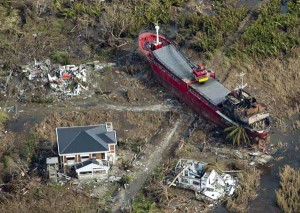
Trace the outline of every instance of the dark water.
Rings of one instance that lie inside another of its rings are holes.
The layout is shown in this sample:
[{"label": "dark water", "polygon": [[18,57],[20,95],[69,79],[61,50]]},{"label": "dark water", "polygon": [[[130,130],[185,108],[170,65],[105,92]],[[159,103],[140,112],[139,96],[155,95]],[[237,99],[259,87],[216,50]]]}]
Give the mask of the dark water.
[{"label": "dark water", "polygon": [[245,5],[247,9],[252,9],[258,6],[262,1],[263,0],[240,0],[237,2],[237,6],[240,7]]},{"label": "dark water", "polygon": [[281,3],[281,13],[286,14],[288,10],[288,3],[287,5],[288,1],[289,0],[282,0]]}]

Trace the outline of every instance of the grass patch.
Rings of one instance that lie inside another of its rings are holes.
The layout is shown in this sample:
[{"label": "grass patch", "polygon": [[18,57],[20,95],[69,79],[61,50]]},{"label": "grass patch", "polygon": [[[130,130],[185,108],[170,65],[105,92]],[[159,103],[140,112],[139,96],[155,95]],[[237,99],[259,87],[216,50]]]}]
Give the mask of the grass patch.
[{"label": "grass patch", "polygon": [[259,186],[260,182],[260,176],[261,172],[254,168],[252,168],[238,175],[239,181],[239,187],[237,191],[236,195],[234,198],[230,198],[226,200],[226,208],[231,212],[246,212],[247,210],[248,202],[256,197],[256,191]]},{"label": "grass patch", "polygon": [[55,63],[59,63],[60,64],[65,65],[69,64],[69,56],[67,52],[61,51],[57,51],[55,52],[50,55],[50,59]]},{"label": "grass patch", "polygon": [[278,206],[280,207],[283,212],[291,213],[294,212],[300,212],[300,198],[299,194],[300,186],[300,170],[298,169],[296,170],[287,165],[281,170],[280,175],[280,189],[276,190],[276,198]]},{"label": "grass patch", "polygon": [[132,203],[132,207],[131,212],[136,213],[144,212],[153,213],[161,213],[162,211],[157,207],[156,203],[152,201],[147,197],[145,197],[145,195],[141,193],[137,193],[139,194],[133,199]]},{"label": "grass patch", "polygon": [[7,113],[2,109],[0,109],[0,128],[2,128],[4,123],[8,120],[9,117]]}]

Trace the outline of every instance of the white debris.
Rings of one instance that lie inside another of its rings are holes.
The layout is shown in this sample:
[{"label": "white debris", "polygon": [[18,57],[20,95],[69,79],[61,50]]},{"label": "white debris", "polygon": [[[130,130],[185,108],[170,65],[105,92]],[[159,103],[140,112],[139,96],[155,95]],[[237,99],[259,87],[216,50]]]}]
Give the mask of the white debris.
[{"label": "white debris", "polygon": [[255,165],[255,162],[253,161],[248,164],[251,166]]},{"label": "white debris", "polygon": [[248,154],[251,156],[258,156],[262,153],[258,152],[252,152]]},{"label": "white debris", "polygon": [[186,188],[194,190],[205,196],[210,199],[216,200],[226,197],[224,196],[229,196],[233,195],[237,184],[237,180],[232,176],[226,173],[220,175],[214,170],[208,171],[206,172],[208,164],[192,160],[180,159],[175,168],[175,174],[177,175],[173,181],[169,186],[174,185],[175,180],[177,185]]},{"label": "white debris", "polygon": [[263,165],[266,164],[274,158],[270,155],[269,155],[264,154],[260,156],[255,159],[255,161],[259,164]]},{"label": "white debris", "polygon": [[93,61],[93,65],[94,65],[96,71],[100,71],[107,67],[116,66],[116,64],[114,63],[101,63],[98,61]]}]

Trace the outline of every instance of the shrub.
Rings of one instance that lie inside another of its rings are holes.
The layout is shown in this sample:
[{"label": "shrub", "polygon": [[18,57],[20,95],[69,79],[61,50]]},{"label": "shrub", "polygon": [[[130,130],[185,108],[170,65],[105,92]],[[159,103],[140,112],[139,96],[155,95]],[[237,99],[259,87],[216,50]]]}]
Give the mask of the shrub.
[{"label": "shrub", "polygon": [[157,206],[155,202],[152,202],[149,198],[145,197],[142,193],[140,193],[133,199],[132,204],[132,211],[130,212],[137,213],[144,212],[155,213],[153,212],[158,213],[162,212]]},{"label": "shrub", "polygon": [[31,134],[27,140],[27,142],[22,148],[20,152],[20,156],[28,162],[33,158],[35,157],[37,153],[36,152],[36,145],[39,139],[37,135],[33,134]]},{"label": "shrub", "polygon": [[4,123],[8,120],[8,115],[4,110],[0,109],[0,129],[2,127]]},{"label": "shrub", "polygon": [[211,14],[205,14],[187,13],[186,18],[181,17],[177,18],[179,19],[180,34],[184,34],[185,36],[193,38],[192,41],[192,46],[195,50],[200,51],[213,51],[223,46],[227,38],[238,30],[239,24],[242,19],[246,16],[247,12],[246,7],[236,7],[236,1],[232,0],[230,1],[214,1],[213,3],[215,6]]},{"label": "shrub", "polygon": [[280,0],[271,0],[268,4],[264,4],[258,11],[257,15],[257,19],[247,28],[245,32],[242,36],[238,46],[234,46],[233,50],[236,54],[240,50],[248,55],[255,56],[271,56],[289,52],[293,47],[300,44],[300,3],[296,1],[290,1],[288,7],[288,11],[285,15],[281,11],[281,5]]},{"label": "shrub", "polygon": [[63,52],[59,51],[57,51],[55,52],[50,55],[50,59],[55,63],[59,63],[60,64],[65,65],[69,64],[69,56],[67,52],[61,51]]},{"label": "shrub", "polygon": [[280,175],[280,189],[276,190],[276,198],[278,206],[285,212],[300,212],[300,195],[299,197],[300,189],[300,170],[298,169],[296,170],[287,165],[281,170]]}]

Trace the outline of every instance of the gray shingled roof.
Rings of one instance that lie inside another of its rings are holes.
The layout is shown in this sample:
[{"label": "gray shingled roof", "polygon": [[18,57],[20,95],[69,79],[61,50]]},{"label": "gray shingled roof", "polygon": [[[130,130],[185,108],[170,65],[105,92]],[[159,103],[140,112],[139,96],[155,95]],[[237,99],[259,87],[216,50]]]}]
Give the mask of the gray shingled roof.
[{"label": "gray shingled roof", "polygon": [[83,153],[90,152],[97,152],[108,151],[109,149],[108,145],[116,142],[115,131],[106,132],[106,125],[102,124],[103,125],[95,126],[69,127],[65,127],[57,128],[57,139],[59,154]]}]

